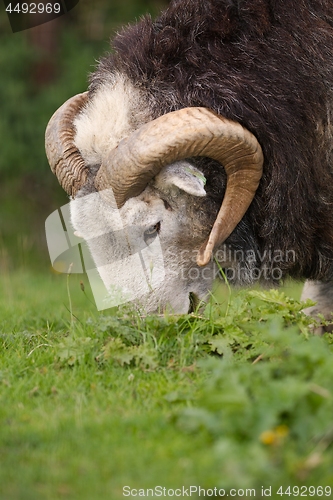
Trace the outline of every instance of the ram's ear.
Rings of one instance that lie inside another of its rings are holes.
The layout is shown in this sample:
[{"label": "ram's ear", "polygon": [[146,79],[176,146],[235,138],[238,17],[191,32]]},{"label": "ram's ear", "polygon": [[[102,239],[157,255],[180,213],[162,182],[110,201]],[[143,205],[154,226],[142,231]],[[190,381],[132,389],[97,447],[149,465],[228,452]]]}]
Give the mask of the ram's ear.
[{"label": "ram's ear", "polygon": [[175,187],[185,192],[194,196],[205,196],[206,192],[204,188],[206,180],[202,172],[188,162],[186,161],[180,161],[173,164],[166,166],[156,177],[154,181],[154,185],[163,192],[169,191],[175,188]]}]

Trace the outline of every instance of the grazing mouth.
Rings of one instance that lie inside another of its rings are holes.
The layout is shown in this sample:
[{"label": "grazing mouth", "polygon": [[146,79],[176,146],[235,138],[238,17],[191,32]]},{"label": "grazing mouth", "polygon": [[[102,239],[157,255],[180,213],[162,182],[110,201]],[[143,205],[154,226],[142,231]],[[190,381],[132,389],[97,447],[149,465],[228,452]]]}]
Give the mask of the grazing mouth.
[{"label": "grazing mouth", "polygon": [[194,292],[190,292],[189,295],[189,299],[190,303],[188,313],[191,313],[196,312],[200,302],[199,298]]}]

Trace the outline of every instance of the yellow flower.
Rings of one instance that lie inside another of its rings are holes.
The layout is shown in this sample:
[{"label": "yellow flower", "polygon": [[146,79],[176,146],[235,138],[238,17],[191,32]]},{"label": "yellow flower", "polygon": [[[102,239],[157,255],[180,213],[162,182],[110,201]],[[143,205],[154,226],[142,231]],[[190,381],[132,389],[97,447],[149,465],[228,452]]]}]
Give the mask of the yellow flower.
[{"label": "yellow flower", "polygon": [[275,429],[262,432],[259,438],[262,443],[266,445],[273,445],[282,441],[289,433],[289,428],[285,425],[280,425],[275,428]]},{"label": "yellow flower", "polygon": [[276,441],[276,433],[272,430],[269,430],[262,432],[260,436],[260,440],[263,444],[270,445],[274,444]]}]

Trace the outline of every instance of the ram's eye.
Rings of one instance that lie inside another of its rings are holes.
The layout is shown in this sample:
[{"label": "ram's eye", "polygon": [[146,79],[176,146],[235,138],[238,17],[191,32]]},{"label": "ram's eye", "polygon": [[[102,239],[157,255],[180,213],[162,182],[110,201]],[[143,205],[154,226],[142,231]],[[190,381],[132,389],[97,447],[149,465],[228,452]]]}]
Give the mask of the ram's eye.
[{"label": "ram's eye", "polygon": [[144,233],[144,239],[146,243],[147,243],[156,236],[160,231],[161,224],[159,221],[158,223],[148,228]]}]

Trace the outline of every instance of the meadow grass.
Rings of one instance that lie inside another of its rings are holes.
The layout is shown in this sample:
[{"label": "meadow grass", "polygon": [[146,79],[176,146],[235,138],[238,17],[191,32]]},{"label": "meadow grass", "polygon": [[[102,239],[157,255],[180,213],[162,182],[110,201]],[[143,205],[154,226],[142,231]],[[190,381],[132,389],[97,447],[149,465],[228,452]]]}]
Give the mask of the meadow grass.
[{"label": "meadow grass", "polygon": [[[86,280],[84,294],[80,286],[81,276],[55,275],[48,271],[34,272],[25,269],[3,274],[0,283],[0,399],[0,499],[121,499],[128,490],[122,490],[126,485],[143,497],[144,489],[162,486],[172,491],[184,487],[239,489],[254,488],[257,498],[261,498],[261,487],[272,488],[272,498],[280,498],[279,487],[325,487],[333,484],[333,459],[332,336],[314,337],[309,333],[309,321],[302,313],[298,301],[287,296],[284,291],[244,291],[218,297],[221,304],[212,303],[204,313],[179,316],[141,316],[125,307],[97,313]],[[300,291],[297,286],[287,290],[297,297]],[[193,490],[192,498],[200,497]]]}]

